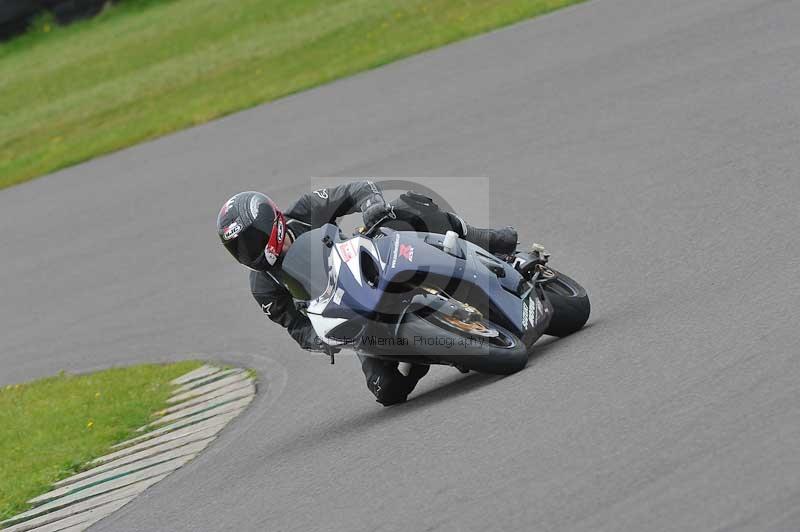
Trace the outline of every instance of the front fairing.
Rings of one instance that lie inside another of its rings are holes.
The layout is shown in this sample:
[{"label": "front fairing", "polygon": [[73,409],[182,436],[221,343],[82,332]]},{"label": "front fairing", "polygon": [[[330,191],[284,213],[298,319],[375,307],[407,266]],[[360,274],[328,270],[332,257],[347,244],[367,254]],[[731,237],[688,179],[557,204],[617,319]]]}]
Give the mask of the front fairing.
[{"label": "front fairing", "polygon": [[452,298],[475,307],[490,319],[518,335],[527,345],[531,345],[546,329],[550,314],[544,310],[550,303],[527,284],[513,267],[493,257],[480,248],[460,239],[452,255],[441,250],[443,235],[409,232],[397,232],[385,229],[375,238],[355,237],[345,240],[337,227],[330,224],[302,235],[289,251],[284,260],[284,274],[289,284],[296,285],[292,295],[305,302],[306,312],[320,337],[333,344],[358,343],[360,335],[369,332],[382,335],[394,328],[409,309],[413,295],[422,287],[442,291]]}]

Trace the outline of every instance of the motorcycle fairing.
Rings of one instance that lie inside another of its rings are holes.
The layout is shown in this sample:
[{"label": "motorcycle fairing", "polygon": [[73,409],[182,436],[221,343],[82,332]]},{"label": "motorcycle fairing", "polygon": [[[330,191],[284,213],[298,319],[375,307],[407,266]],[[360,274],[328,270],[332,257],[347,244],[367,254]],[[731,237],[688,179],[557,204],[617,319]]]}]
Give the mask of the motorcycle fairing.
[{"label": "motorcycle fairing", "polygon": [[[462,240],[457,240],[457,246],[450,255],[441,249],[443,236],[431,233],[399,232],[384,228],[380,235],[370,239],[361,236],[345,239],[335,225],[328,224],[300,236],[284,257],[282,270],[284,281],[305,310],[320,338],[332,345],[358,341],[355,337],[333,334],[343,328],[351,335],[363,333],[368,323],[384,323],[396,326],[412,307],[410,289],[423,285],[432,289],[440,290],[453,299],[471,305],[518,336],[529,347],[543,333],[549,322],[548,301],[531,287],[511,265],[497,259],[478,246]],[[366,282],[369,277],[377,282]]]}]

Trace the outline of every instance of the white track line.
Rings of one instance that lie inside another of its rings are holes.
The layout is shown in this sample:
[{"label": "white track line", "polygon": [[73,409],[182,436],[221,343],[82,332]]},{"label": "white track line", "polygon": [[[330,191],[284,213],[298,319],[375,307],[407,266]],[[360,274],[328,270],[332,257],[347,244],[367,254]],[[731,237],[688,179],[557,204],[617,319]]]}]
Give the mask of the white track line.
[{"label": "white track line", "polygon": [[206,377],[222,370],[220,368],[208,365],[203,365],[203,366],[173,380],[169,383],[177,386],[185,384],[190,381]]},{"label": "white track line", "polygon": [[19,525],[3,530],[3,532],[18,532],[34,528],[99,506],[108,502],[134,497],[147,488],[168,475],[164,474],[108,493],[52,512],[43,512],[34,513],[30,511],[20,514],[2,522],[5,527],[11,524],[19,523]]},{"label": "white track line", "polygon": [[109,469],[99,474],[87,477],[79,481],[56,489],[29,500],[30,504],[42,504],[71,494],[84,489],[111,481],[117,478],[124,478],[153,467],[168,463],[175,459],[183,458],[188,456],[193,457],[208,445],[213,438],[198,441],[158,454],[135,461],[122,464],[118,467]]},{"label": "white track line", "polygon": [[170,427],[183,422],[190,422],[195,419],[205,419],[209,416],[214,416],[223,411],[228,411],[237,409],[247,405],[252,400],[253,396],[250,395],[224,402],[220,401],[214,401],[210,406],[202,405],[199,407],[188,409],[187,412],[181,412],[167,416],[161,420],[155,421],[136,430],[138,432],[152,429],[161,425],[165,422],[171,423],[162,428]]},{"label": "white track line", "polygon": [[[32,520],[8,529],[3,529],[3,532],[9,532],[25,530],[29,530],[33,532],[52,532],[76,529],[83,530],[87,528],[104,517],[119,509],[132,500],[136,496],[130,496],[120,500],[116,500],[70,516],[60,519],[52,514],[47,514],[52,520],[38,527]],[[31,528],[23,527],[23,525],[33,526],[36,528]]]},{"label": "white track line", "polygon": [[154,416],[161,416],[176,412],[194,405],[199,404],[213,398],[221,397],[231,392],[245,388],[249,388],[255,385],[253,378],[247,378],[242,380],[221,388],[196,397],[162,410],[155,413]]},{"label": "white track line", "polygon": [[175,390],[174,394],[190,391],[204,385],[221,379],[227,376],[240,374],[245,372],[243,369],[236,368],[234,369],[230,369],[218,372],[206,377],[186,383]]},{"label": "white track line", "polygon": [[127,487],[137,482],[172,472],[191,460],[192,456],[184,456],[169,461],[154,467],[122,476],[113,480],[109,480],[98,485],[91,486],[73,493],[71,492],[59,498],[49,501],[26,512],[30,515],[39,515],[63,508],[77,502],[82,502],[95,496],[104,494],[119,488]]},{"label": "white track line", "polygon": [[244,382],[251,380],[249,376],[245,373],[244,373],[225,378],[219,380],[186,392],[174,395],[167,400],[168,404],[173,404],[192,399],[198,396],[205,395],[211,392]]},{"label": "white track line", "polygon": [[[207,435],[215,434],[219,431],[232,419],[237,416],[239,412],[232,412],[227,414],[216,416],[195,424],[190,425],[184,428],[170,432],[156,438],[146,440],[134,445],[116,451],[98,458],[88,464],[101,464],[110,462],[140,451],[146,449],[163,445],[172,442],[183,440],[201,439]],[[72,477],[59,481],[62,483],[68,483]]]},{"label": "white track line", "polygon": [[216,416],[234,411],[242,409],[238,401],[224,405],[216,409],[201,413],[160,428],[111,447],[114,449],[122,447],[159,436],[165,433],[189,426],[195,423],[212,418]]},{"label": "white track line", "polygon": [[202,402],[166,415],[137,430],[140,431],[164,425],[208,411],[217,408],[235,401],[252,397],[252,392],[247,389],[239,389],[219,397],[208,399]]},{"label": "white track line", "polygon": [[77,474],[55,483],[53,487],[61,487],[70,485],[82,480],[136,461],[143,460],[159,454],[165,453],[194,442],[206,439],[215,435],[225,425],[222,424],[203,431],[192,433],[181,438],[166,441],[160,444],[142,448],[136,452],[130,453],[113,460],[107,461],[90,469]]}]

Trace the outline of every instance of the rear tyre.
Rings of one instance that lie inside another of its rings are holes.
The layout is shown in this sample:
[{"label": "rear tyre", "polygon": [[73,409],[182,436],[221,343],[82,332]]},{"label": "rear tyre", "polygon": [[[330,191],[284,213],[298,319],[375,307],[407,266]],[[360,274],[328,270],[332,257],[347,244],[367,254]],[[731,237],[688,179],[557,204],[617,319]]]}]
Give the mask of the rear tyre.
[{"label": "rear tyre", "polygon": [[560,272],[553,270],[556,275],[554,279],[542,285],[545,294],[553,307],[553,312],[550,323],[544,334],[559,337],[563,337],[571,334],[581,329],[588,320],[590,313],[590,304],[588,296],[584,288],[574,280]]}]

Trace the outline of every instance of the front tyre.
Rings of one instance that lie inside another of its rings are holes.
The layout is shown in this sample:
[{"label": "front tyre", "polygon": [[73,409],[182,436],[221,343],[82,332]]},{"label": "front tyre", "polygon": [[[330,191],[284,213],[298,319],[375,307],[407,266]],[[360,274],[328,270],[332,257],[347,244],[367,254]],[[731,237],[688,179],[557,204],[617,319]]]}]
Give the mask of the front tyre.
[{"label": "front tyre", "polygon": [[489,374],[506,375],[514,373],[524,368],[528,361],[527,349],[520,339],[502,327],[484,320],[469,324],[471,329],[467,330],[437,313],[425,317],[414,315],[407,316],[402,326],[402,335],[406,338],[410,350],[429,359],[455,366],[463,370],[470,370]]},{"label": "front tyre", "polygon": [[562,273],[552,270],[555,275],[553,279],[542,285],[544,291],[553,308],[553,312],[550,323],[544,334],[559,337],[563,337],[571,334],[581,329],[588,320],[590,313],[590,302],[585,289],[574,280]]}]

